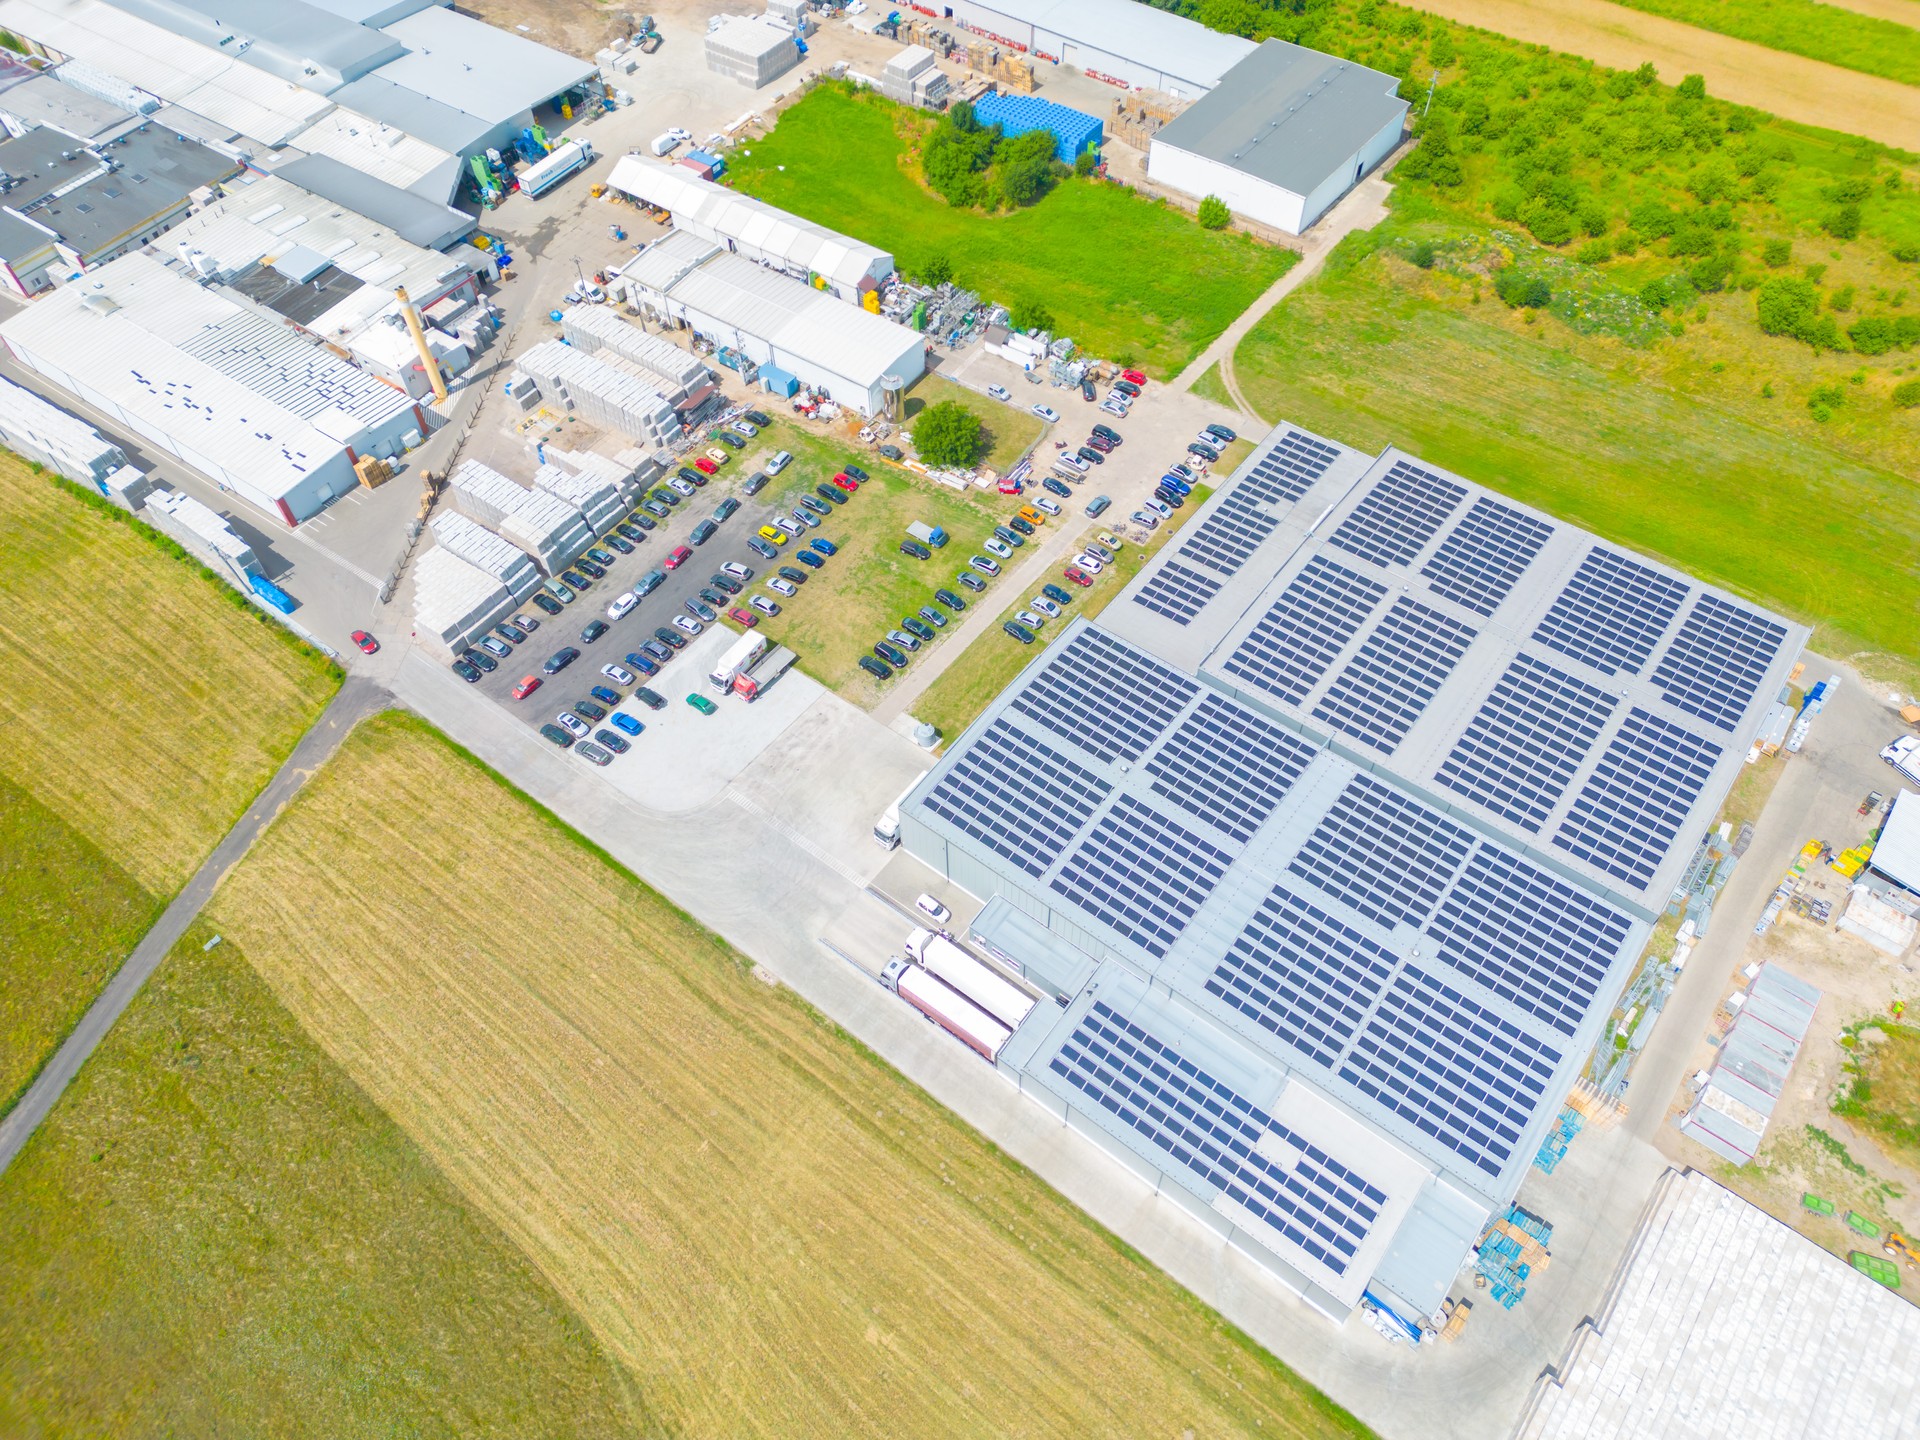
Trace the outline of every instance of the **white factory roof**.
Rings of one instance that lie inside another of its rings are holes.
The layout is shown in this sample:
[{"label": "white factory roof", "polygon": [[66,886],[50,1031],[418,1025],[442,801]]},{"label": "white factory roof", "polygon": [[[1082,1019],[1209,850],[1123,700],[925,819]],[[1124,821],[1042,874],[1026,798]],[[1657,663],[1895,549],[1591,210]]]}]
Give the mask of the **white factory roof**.
[{"label": "white factory roof", "polygon": [[1209,88],[1237,63],[1256,48],[1250,40],[1212,30],[1196,22],[1133,0],[981,0],[982,6],[1094,50],[1117,55]]},{"label": "white factory roof", "polygon": [[500,580],[453,554],[450,550],[436,546],[420,554],[413,564],[415,616],[420,624],[436,636],[447,637],[465,627],[475,614],[494,604],[504,604],[509,598]]},{"label": "white factory roof", "polygon": [[1920,1406],[1920,1380],[1910,1360],[1920,1344],[1920,1311],[1756,1207],[1697,1172],[1668,1173],[1602,1314],[1578,1328],[1565,1360],[1538,1381],[1515,1440],[1804,1440],[1808,1437],[1911,1435]]},{"label": "white factory roof", "polygon": [[410,398],[348,364],[299,332],[196,282],[141,251],[102,266],[82,281],[57,289],[0,326],[0,339],[37,357],[43,370],[74,375],[150,429],[251,477],[263,492],[276,497],[292,493],[313,467],[334,455],[365,427],[376,425],[411,405]]},{"label": "white factory roof", "polygon": [[1873,870],[1906,889],[1920,894],[1920,794],[1903,790],[1895,797],[1871,855],[1870,864]]},{"label": "white factory roof", "polygon": [[381,32],[404,43],[409,53],[381,67],[373,74],[450,109],[455,109],[492,124],[503,122],[575,85],[594,72],[594,65],[448,8],[432,7],[391,23]]},{"label": "white factory roof", "polygon": [[410,189],[458,156],[404,130],[346,108],[333,110],[291,138],[290,145],[307,153],[324,155],[403,190]]},{"label": "white factory roof", "polygon": [[880,260],[883,271],[893,268],[890,254],[699,177],[689,168],[640,155],[626,155],[615,164],[607,182],[613,188],[670,210],[677,228],[711,236],[728,237],[791,266],[820,273],[836,284],[855,286]]}]

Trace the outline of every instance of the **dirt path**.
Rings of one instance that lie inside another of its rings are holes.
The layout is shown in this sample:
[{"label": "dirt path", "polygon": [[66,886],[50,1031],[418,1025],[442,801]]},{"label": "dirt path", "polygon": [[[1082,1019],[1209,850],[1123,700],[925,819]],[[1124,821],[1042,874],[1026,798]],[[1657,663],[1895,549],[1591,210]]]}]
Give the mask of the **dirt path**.
[{"label": "dirt path", "polygon": [[1817,2],[1869,16],[1920,29],[1920,0],[1817,0]]},{"label": "dirt path", "polygon": [[[1612,68],[1631,69],[1651,60],[1663,81],[1676,84],[1687,73],[1703,74],[1711,94],[1801,122],[1862,136],[1907,149],[1920,147],[1920,88],[1866,75],[1631,10],[1604,0],[1420,0],[1420,9],[1526,41],[1589,57]],[[1858,6],[1908,3],[1912,0],[1857,0]]]}]

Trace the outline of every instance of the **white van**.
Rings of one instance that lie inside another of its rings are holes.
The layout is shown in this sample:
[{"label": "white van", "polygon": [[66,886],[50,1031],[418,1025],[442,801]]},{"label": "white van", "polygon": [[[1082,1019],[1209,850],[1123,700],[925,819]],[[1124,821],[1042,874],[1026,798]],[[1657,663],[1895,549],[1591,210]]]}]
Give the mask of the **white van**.
[{"label": "white van", "polygon": [[676,131],[671,130],[656,137],[651,143],[650,148],[653,155],[657,157],[662,157],[670,153],[682,143],[682,136]]}]

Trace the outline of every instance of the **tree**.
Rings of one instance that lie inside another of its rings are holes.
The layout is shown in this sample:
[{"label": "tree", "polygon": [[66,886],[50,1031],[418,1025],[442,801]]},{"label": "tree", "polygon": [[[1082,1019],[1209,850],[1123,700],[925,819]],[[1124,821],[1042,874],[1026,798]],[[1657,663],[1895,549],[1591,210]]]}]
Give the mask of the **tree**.
[{"label": "tree", "polygon": [[1056,159],[1057,140],[1050,130],[1035,130],[1001,142],[995,157],[997,188],[1009,205],[1020,206],[1032,204],[1044,195],[1064,169]]},{"label": "tree", "polygon": [[1222,199],[1213,195],[1208,195],[1202,199],[1198,208],[1197,219],[1202,228],[1216,230],[1224,228],[1231,220],[1231,211]]},{"label": "tree", "polygon": [[1676,89],[1676,93],[1681,99],[1704,100],[1707,92],[1704,77],[1698,74],[1691,74],[1684,77]]},{"label": "tree", "polygon": [[1822,228],[1830,235],[1840,240],[1853,240],[1859,235],[1861,223],[1861,207],[1855,203],[1846,203],[1840,205],[1821,219]]},{"label": "tree", "polygon": [[937,285],[949,282],[953,277],[953,267],[950,259],[945,253],[936,253],[927,260],[921,271],[921,278],[927,285]]},{"label": "tree", "polygon": [[1041,330],[1051,332],[1055,321],[1052,315],[1042,304],[1028,300],[1017,300],[1010,309],[1010,321],[1014,329],[1022,331]]},{"label": "tree", "polygon": [[1266,15],[1264,8],[1252,0],[1202,0],[1195,17],[1205,27],[1223,33],[1233,34],[1250,39],[1259,38]]},{"label": "tree", "polygon": [[983,424],[975,413],[956,400],[942,400],[926,408],[915,421],[913,427],[913,443],[920,457],[930,465],[946,468],[971,468],[983,453],[986,443]]},{"label": "tree", "polygon": [[1552,246],[1564,245],[1573,237],[1574,223],[1570,215],[1544,196],[1536,196],[1521,205],[1517,218],[1541,243]]},{"label": "tree", "polygon": [[1760,327],[1765,333],[1776,335],[1794,335],[1814,316],[1818,306],[1818,292],[1810,281],[1797,277],[1782,276],[1769,279],[1756,291],[1756,317]]},{"label": "tree", "polygon": [[1092,175],[1099,165],[1101,157],[1097,150],[1090,146],[1083,150],[1075,157],[1073,168],[1075,175],[1083,179]]}]

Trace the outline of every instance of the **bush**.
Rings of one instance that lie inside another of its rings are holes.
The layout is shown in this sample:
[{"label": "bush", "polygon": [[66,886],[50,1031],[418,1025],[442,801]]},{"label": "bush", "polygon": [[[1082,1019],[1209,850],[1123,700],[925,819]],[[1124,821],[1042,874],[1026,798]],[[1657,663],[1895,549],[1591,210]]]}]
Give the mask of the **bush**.
[{"label": "bush", "polygon": [[1202,199],[1198,208],[1197,217],[1198,222],[1204,229],[1215,230],[1222,229],[1230,223],[1231,217],[1230,209],[1222,199],[1213,195],[1208,195]]},{"label": "bush", "polygon": [[1552,246],[1564,245],[1572,238],[1574,231],[1574,219],[1545,196],[1536,196],[1521,205],[1517,218],[1541,244]]},{"label": "bush", "polygon": [[1656,278],[1646,282],[1639,291],[1639,299],[1649,309],[1657,312],[1666,308],[1670,302],[1669,292],[1665,281]]},{"label": "bush", "polygon": [[1756,317],[1762,331],[1774,335],[1792,335],[1815,314],[1818,304],[1818,292],[1810,281],[1794,277],[1776,277],[1765,282],[1756,293]]},{"label": "bush", "polygon": [[983,424],[975,413],[956,400],[942,400],[926,408],[913,423],[913,443],[921,458],[935,467],[971,468],[987,448]]},{"label": "bush", "polygon": [[1090,176],[1099,165],[1100,156],[1096,150],[1090,148],[1083,151],[1075,157],[1073,169],[1076,176],[1082,178]]},{"label": "bush", "polygon": [[1025,331],[1041,330],[1051,332],[1054,325],[1054,318],[1046,308],[1036,302],[1021,300],[1015,302],[1010,311],[1010,321],[1014,329]]},{"label": "bush", "polygon": [[1421,240],[1414,243],[1409,252],[1408,259],[1415,266],[1424,270],[1430,270],[1435,262],[1436,254],[1433,244],[1427,240]]},{"label": "bush", "polygon": [[1681,99],[1704,100],[1707,92],[1703,75],[1691,74],[1684,77],[1676,89],[1676,93]]},{"label": "bush", "polygon": [[949,282],[953,279],[953,269],[951,259],[942,252],[928,258],[922,268],[920,278],[926,285],[937,285]]},{"label": "bush", "polygon": [[1552,291],[1544,278],[1523,276],[1510,267],[1499,271],[1494,280],[1495,293],[1510,307],[1536,310],[1550,304]]},{"label": "bush", "polygon": [[1845,394],[1843,388],[1837,385],[1824,385],[1814,389],[1809,396],[1807,404],[1811,407],[1824,406],[1831,410],[1841,407],[1845,402]]},{"label": "bush", "polygon": [[1762,252],[1763,263],[1770,268],[1780,269],[1792,262],[1792,246],[1790,240],[1783,238],[1768,239],[1764,244]]},{"label": "bush", "polygon": [[1581,246],[1576,256],[1577,260],[1583,264],[1596,265],[1612,259],[1615,252],[1614,242],[1606,239],[1593,239]]},{"label": "bush", "polygon": [[1892,255],[1895,260],[1904,263],[1920,263],[1920,245],[1901,245],[1893,248]]},{"label": "bush", "polygon": [[1732,260],[1723,255],[1708,257],[1698,261],[1688,268],[1687,277],[1695,289],[1703,294],[1715,293],[1723,289],[1733,269]]},{"label": "bush", "polygon": [[1589,236],[1596,237],[1602,236],[1606,233],[1609,221],[1607,211],[1596,202],[1590,200],[1581,204],[1578,210],[1578,219],[1582,231]]},{"label": "bush", "polygon": [[1920,407],[1920,379],[1905,381],[1896,386],[1892,393],[1893,403],[1900,408],[1911,408]]},{"label": "bush", "polygon": [[1853,240],[1860,234],[1861,210],[1858,204],[1848,203],[1839,206],[1821,219],[1822,228],[1830,235],[1840,240]]},{"label": "bush", "polygon": [[999,143],[994,155],[995,176],[998,192],[1014,208],[1029,205],[1043,197],[1066,171],[1056,158],[1057,141],[1050,131],[1035,130]]}]

